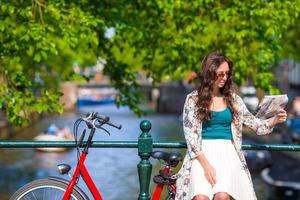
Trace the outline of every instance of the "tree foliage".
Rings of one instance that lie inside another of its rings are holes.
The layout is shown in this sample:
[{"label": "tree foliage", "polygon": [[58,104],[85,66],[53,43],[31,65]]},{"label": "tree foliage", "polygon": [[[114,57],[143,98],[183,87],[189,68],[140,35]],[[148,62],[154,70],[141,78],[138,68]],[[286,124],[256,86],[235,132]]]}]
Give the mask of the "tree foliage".
[{"label": "tree foliage", "polygon": [[[299,55],[300,49],[300,24],[298,23],[294,23],[290,25],[285,33],[284,33],[282,38],[281,39],[281,43],[283,47],[280,56],[282,57],[297,60],[295,61],[300,61],[300,53]],[[295,20],[298,22],[300,21],[300,16],[297,16],[299,17]]]},{"label": "tree foliage", "polygon": [[[121,92],[118,98],[118,105],[126,104],[135,112],[140,114],[137,75],[135,70],[141,70],[157,83],[162,80],[179,79],[184,77],[191,71],[198,71],[200,62],[204,55],[212,51],[222,51],[235,62],[235,80],[237,84],[241,84],[250,76],[256,86],[272,94],[279,91],[271,85],[274,77],[270,70],[285,48],[283,38],[288,37],[290,41],[299,34],[297,22],[300,5],[300,0],[269,1],[265,0],[252,0],[246,1],[230,0],[226,1],[216,0],[197,0],[193,1],[167,0],[148,1],[140,0],[69,1],[53,0],[44,1],[40,0],[27,1],[7,0],[0,0],[0,74],[2,78],[2,83],[0,87],[0,103],[5,109],[10,120],[16,124],[23,124],[28,118],[25,112],[44,112],[53,111],[62,112],[62,107],[57,103],[60,95],[58,88],[60,82],[79,78],[74,74],[71,66],[74,60],[78,60],[81,65],[94,64],[98,57],[106,58],[107,63],[103,72],[111,77],[112,84]],[[111,39],[104,36],[108,27],[114,27],[115,34]],[[295,52],[296,47],[289,45],[290,52]],[[291,30],[295,33],[288,35]]]},{"label": "tree foliage", "polygon": [[18,125],[28,122],[31,112],[38,112],[38,113],[51,111],[62,112],[62,106],[57,103],[61,95],[58,89],[59,82],[76,78],[71,67],[72,63],[75,59],[80,59],[83,64],[94,63],[96,59],[96,55],[94,49],[98,48],[99,41],[98,34],[94,31],[104,25],[103,21],[84,11],[75,4],[67,4],[60,1],[43,2],[41,1],[0,1],[0,44],[0,73],[1,77],[0,96],[0,106],[3,106],[10,121]]}]

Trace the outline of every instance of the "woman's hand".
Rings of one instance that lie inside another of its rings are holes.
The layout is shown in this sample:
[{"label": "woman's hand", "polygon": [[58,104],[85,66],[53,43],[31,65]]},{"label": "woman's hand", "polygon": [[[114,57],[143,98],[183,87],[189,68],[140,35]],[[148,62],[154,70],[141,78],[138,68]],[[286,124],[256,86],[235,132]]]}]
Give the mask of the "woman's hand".
[{"label": "woman's hand", "polygon": [[200,163],[204,171],[204,174],[208,182],[213,186],[216,184],[216,173],[215,169],[214,169],[206,158],[204,154],[202,153],[200,153],[197,157],[197,159]]},{"label": "woman's hand", "polygon": [[208,164],[204,166],[203,165],[204,173],[204,174],[208,182],[213,186],[216,184],[216,172],[214,168],[209,164]]},{"label": "woman's hand", "polygon": [[276,124],[285,122],[287,118],[287,112],[283,109],[282,109],[278,111],[275,116],[270,119],[269,124],[269,125],[271,128],[275,126]]}]

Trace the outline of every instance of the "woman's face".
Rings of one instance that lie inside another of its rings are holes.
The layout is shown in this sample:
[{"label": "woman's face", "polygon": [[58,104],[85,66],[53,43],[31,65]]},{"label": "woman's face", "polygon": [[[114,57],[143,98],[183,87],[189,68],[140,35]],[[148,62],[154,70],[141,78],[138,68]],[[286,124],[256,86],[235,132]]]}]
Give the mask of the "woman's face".
[{"label": "woman's face", "polygon": [[215,86],[219,87],[220,88],[224,87],[225,84],[227,80],[230,75],[230,70],[227,62],[223,62],[218,68],[216,71],[216,77]]}]

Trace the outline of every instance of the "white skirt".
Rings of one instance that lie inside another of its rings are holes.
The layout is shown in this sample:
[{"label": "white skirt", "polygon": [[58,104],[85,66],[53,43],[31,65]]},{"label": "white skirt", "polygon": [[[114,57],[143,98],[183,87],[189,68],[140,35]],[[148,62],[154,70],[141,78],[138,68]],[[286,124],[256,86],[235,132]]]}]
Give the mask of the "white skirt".
[{"label": "white skirt", "polygon": [[245,170],[243,169],[242,164],[231,141],[232,140],[217,140],[213,139],[211,140],[202,140],[202,150],[205,156],[209,162],[214,168],[216,172],[216,184],[213,186],[208,182],[204,175],[203,169],[199,161],[195,158],[192,162],[191,175],[191,196],[192,198],[197,195],[204,195],[212,199],[215,194],[219,192],[225,192],[229,195],[236,200],[245,200],[252,199],[253,195],[253,186],[249,179]]}]

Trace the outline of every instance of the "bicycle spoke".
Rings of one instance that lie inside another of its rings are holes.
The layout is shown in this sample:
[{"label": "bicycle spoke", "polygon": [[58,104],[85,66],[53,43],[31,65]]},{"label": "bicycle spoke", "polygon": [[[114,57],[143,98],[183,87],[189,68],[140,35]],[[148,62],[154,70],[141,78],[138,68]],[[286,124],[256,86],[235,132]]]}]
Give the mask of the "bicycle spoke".
[{"label": "bicycle spoke", "polygon": [[29,199],[25,196],[26,197],[21,198],[25,200],[31,200]]},{"label": "bicycle spoke", "polygon": [[44,199],[45,191],[46,190],[42,189],[43,192],[42,193],[43,197],[42,195],[42,199]]},{"label": "bicycle spoke", "polygon": [[[29,195],[26,195],[25,198],[25,200],[33,200],[32,197],[31,199]],[[36,199],[34,200],[38,200],[36,197],[31,194],[31,196],[32,196]],[[22,199],[23,199],[23,198],[22,197]]]},{"label": "bicycle spoke", "polygon": [[38,200],[35,195],[34,192],[32,194],[35,200]]},{"label": "bicycle spoke", "polygon": [[47,190],[49,194],[46,196],[49,197],[49,200],[51,196],[51,200],[55,198],[55,200],[61,200],[62,198],[62,193],[64,192],[53,188],[52,187],[50,191],[49,189]]},{"label": "bicycle spoke", "polygon": [[56,191],[60,193],[57,195],[57,200],[61,200],[64,194],[64,192]]},{"label": "bicycle spoke", "polygon": [[[64,193],[65,192],[56,188],[51,188],[45,187],[47,188],[41,188],[37,190],[33,191],[32,191],[28,193],[20,199],[25,200],[61,200]],[[69,198],[74,200],[74,198],[73,197]]]},{"label": "bicycle spoke", "polygon": [[56,197],[58,196],[57,193],[57,189],[56,191],[56,195],[54,196],[56,196],[55,200],[60,200]]}]

